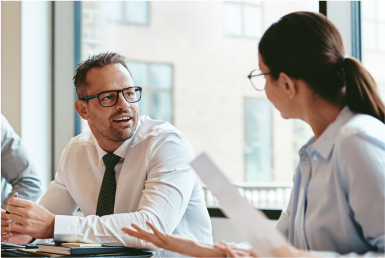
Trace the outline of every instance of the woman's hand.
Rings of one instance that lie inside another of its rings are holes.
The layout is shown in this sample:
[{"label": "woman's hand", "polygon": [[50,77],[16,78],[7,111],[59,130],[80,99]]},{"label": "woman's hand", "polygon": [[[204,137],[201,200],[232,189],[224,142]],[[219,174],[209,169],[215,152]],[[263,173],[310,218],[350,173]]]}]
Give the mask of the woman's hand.
[{"label": "woman's hand", "polygon": [[123,232],[129,235],[151,243],[160,248],[170,251],[190,256],[197,257],[222,257],[225,255],[220,250],[214,249],[212,245],[201,244],[194,241],[186,237],[178,235],[171,235],[163,233],[156,229],[156,227],[147,221],[146,224],[153,230],[153,234],[144,230],[137,225],[133,224],[131,225],[136,231],[126,227],[121,229]]},{"label": "woman's hand", "polygon": [[251,249],[248,249],[238,248],[236,245],[229,243],[220,242],[220,243],[214,245],[214,248],[220,251],[226,255],[228,257],[258,257],[255,252]]},{"label": "woman's hand", "polygon": [[[251,249],[245,249],[239,248],[235,245],[230,243],[224,243],[222,242],[215,245],[214,244],[214,248],[219,250],[224,253],[227,257],[258,257],[258,255]],[[272,257],[318,257],[308,251],[298,249],[288,244],[286,245],[281,247],[274,250],[271,250],[270,253]]]}]

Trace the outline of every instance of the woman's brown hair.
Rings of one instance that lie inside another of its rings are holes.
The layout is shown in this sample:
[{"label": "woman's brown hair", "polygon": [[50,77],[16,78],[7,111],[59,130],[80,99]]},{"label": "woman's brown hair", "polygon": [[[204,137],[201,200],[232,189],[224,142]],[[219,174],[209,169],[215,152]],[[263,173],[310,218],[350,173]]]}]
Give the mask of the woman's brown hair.
[{"label": "woman's brown hair", "polygon": [[337,102],[340,97],[345,86],[345,101],[352,112],[367,114],[376,118],[385,123],[384,118],[385,107],[378,93],[376,83],[368,71],[364,68],[359,60],[351,57],[345,57],[345,52],[342,38],[338,30],[324,15],[310,12],[295,12],[282,17],[279,21],[271,25],[263,35],[259,44],[259,52],[262,57],[265,64],[269,67],[271,76],[276,80],[282,71],[292,78],[304,80],[315,93],[324,98],[332,102]]}]

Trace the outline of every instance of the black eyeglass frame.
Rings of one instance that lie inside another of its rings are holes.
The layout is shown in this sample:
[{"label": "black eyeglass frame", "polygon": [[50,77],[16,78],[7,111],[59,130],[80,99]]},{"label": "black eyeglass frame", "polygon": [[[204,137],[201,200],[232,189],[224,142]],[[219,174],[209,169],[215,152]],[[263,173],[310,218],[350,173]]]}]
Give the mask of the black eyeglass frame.
[{"label": "black eyeglass frame", "polygon": [[[118,102],[120,93],[121,92],[124,99],[129,103],[135,103],[141,100],[142,92],[142,87],[138,86],[132,86],[134,87],[130,87],[124,88],[120,90],[115,90],[103,91],[95,95],[89,96],[84,97],[79,100],[87,101],[91,99],[96,98],[98,99],[99,103],[102,107],[110,107],[114,106]],[[103,106],[100,101],[99,96],[104,93],[108,93],[111,92],[117,92],[117,96],[116,101],[113,105],[107,106]],[[140,97],[138,100],[134,101],[130,101],[125,98],[123,92],[124,91],[131,88],[135,88],[135,92],[140,91]]]},{"label": "black eyeglass frame", "polygon": [[252,77],[262,76],[263,75],[268,75],[272,73],[261,73],[256,75],[252,75],[253,72],[258,70],[261,71],[260,69],[254,69],[254,71],[253,69],[247,77],[249,78],[249,79],[254,89],[258,91],[264,91],[265,85],[264,88],[262,90],[258,89],[253,83],[252,81]]}]

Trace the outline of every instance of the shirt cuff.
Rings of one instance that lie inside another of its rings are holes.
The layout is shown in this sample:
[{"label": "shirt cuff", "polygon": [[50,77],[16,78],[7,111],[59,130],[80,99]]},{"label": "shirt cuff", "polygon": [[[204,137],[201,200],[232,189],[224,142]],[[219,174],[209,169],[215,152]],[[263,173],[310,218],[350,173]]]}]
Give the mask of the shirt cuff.
[{"label": "shirt cuff", "polygon": [[77,242],[78,240],[78,226],[80,222],[81,217],[75,216],[55,215],[54,236],[54,241],[57,242]]}]

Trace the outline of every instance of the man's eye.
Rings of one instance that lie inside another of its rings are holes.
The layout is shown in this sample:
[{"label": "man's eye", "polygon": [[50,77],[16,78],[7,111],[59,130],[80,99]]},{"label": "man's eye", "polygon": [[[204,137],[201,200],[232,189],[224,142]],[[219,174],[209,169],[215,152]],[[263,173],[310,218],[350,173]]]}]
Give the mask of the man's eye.
[{"label": "man's eye", "polygon": [[110,95],[108,96],[106,96],[101,99],[103,100],[109,100],[113,97]]}]

